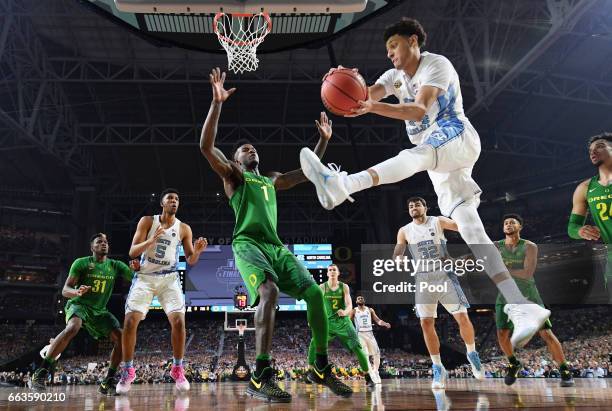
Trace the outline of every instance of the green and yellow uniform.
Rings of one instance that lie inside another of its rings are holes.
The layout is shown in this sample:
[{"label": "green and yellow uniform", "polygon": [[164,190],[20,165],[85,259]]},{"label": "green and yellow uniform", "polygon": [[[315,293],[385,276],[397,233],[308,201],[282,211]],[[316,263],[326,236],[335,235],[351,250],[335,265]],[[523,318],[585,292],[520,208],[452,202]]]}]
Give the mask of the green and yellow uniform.
[{"label": "green and yellow uniform", "polygon": [[[599,228],[602,242],[608,245],[612,243],[612,186],[604,186],[599,183],[599,176],[593,176],[589,182],[586,197],[587,203],[595,225]],[[612,282],[612,247],[608,246],[608,251],[607,264],[604,279],[606,286]]]},{"label": "green and yellow uniform", "polygon": [[329,326],[329,342],[337,337],[345,348],[351,351],[362,348],[355,328],[349,316],[339,316],[336,312],[340,309],[345,310],[344,289],[344,284],[340,281],[337,290],[332,290],[326,281],[323,286],[324,290],[324,295],[325,307],[328,314]]},{"label": "green and yellow uniform", "polygon": [[133,274],[129,267],[123,262],[107,258],[104,262],[97,262],[94,256],[77,258],[70,267],[69,276],[77,279],[76,289],[83,285],[92,287],[86,294],[69,299],[65,307],[66,317],[66,323],[75,315],[83,320],[83,326],[94,339],[106,337],[110,334],[112,330],[120,328],[120,324],[116,317],[107,310],[106,306],[111,296],[116,278],[121,276],[127,280],[132,281]]},{"label": "green and yellow uniform", "polygon": [[[519,270],[524,268],[524,264],[526,253],[526,240],[520,239],[515,248],[511,249],[507,248],[505,244],[505,240],[501,240],[496,243],[502,257],[504,263],[509,270]],[[539,294],[534,277],[525,279],[512,276],[522,294],[529,300],[543,307],[544,304]],[[506,300],[500,292],[497,297],[495,309],[496,317],[496,325],[498,329],[513,329],[513,325],[506,314],[503,310]],[[544,324],[542,328],[547,329],[553,328],[549,318]]]},{"label": "green and yellow uniform", "polygon": [[236,221],[233,236],[232,247],[237,267],[248,290],[250,306],[256,305],[259,299],[257,288],[268,278],[275,282],[280,291],[299,300],[303,299],[303,293],[312,285],[316,284],[312,276],[304,266],[283,244],[280,240],[277,233],[277,205],[275,188],[272,179],[254,173],[245,171],[243,175],[244,182],[236,190],[230,199],[230,205],[235,213]]}]

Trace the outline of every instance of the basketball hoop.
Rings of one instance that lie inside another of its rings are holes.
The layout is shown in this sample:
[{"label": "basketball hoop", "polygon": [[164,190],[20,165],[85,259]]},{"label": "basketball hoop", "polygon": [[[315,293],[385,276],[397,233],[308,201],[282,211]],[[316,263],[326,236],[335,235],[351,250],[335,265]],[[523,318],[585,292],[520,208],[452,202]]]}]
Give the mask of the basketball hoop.
[{"label": "basketball hoop", "polygon": [[216,13],[213,23],[213,29],[226,52],[228,56],[228,69],[238,74],[247,71],[255,71],[258,66],[258,59],[256,55],[257,48],[272,30],[272,22],[269,14],[265,13],[249,14],[251,13],[236,13],[232,14],[220,13]]}]

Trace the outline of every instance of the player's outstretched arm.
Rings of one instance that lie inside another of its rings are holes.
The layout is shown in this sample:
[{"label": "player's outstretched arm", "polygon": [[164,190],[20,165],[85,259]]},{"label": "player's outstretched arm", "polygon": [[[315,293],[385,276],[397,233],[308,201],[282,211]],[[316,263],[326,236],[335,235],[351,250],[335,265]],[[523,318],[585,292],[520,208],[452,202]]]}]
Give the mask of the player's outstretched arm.
[{"label": "player's outstretched arm", "polygon": [[402,257],[405,253],[408,242],[405,236],[404,231],[404,230],[400,228],[397,234],[397,238],[392,259],[394,260],[399,257]]},{"label": "player's outstretched arm", "polygon": [[600,237],[600,231],[598,227],[589,225],[584,225],[588,211],[588,206],[586,198],[589,183],[588,179],[578,185],[573,195],[573,203],[572,210],[568,224],[568,234],[572,239],[598,240]]},{"label": "player's outstretched arm", "polygon": [[370,308],[370,311],[373,319],[376,324],[382,327],[389,328],[391,328],[391,325],[378,317],[373,308]]},{"label": "player's outstretched arm", "polygon": [[[284,173],[273,172],[268,175],[272,179],[277,190],[284,190],[289,189],[298,184],[308,181],[301,169],[298,169]],[[332,135],[332,121],[327,116],[325,112],[321,112],[320,119],[315,121],[320,137],[314,151],[319,158],[322,158],[326,150],[328,142]]]},{"label": "player's outstretched arm", "polygon": [[213,169],[223,180],[232,174],[233,170],[232,164],[225,156],[215,145],[215,141],[222,104],[234,93],[236,89],[225,90],[224,83],[226,77],[226,73],[221,73],[220,68],[214,68],[209,76],[213,93],[213,97],[209,111],[202,130],[200,142],[200,148],[201,152]]},{"label": "player's outstretched arm", "polygon": [[181,233],[183,248],[187,263],[191,266],[194,266],[199,261],[200,255],[206,248],[208,244],[207,239],[200,237],[193,244],[192,241],[193,235],[190,226],[184,223],[181,223]]},{"label": "player's outstretched arm", "polygon": [[367,100],[358,102],[360,107],[352,109],[353,114],[349,114],[344,117],[354,117],[369,113],[374,113],[386,117],[401,120],[421,121],[431,106],[443,91],[437,87],[425,85],[421,87],[416,97],[414,102],[404,103],[385,103],[373,100],[371,97]]}]

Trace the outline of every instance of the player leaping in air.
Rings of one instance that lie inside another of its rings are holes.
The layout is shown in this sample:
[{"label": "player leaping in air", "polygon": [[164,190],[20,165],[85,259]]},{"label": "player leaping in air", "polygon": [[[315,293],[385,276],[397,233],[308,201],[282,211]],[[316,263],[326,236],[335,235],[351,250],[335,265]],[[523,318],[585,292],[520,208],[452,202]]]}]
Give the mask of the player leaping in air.
[{"label": "player leaping in air", "polygon": [[[279,290],[297,299],[304,299],[307,304],[307,316],[315,345],[316,357],[312,370],[317,382],[326,385],[337,394],[347,396],[352,394],[352,390],[332,374],[332,366],[328,363],[327,350],[328,323],[322,292],[301,262],[284,246],[277,234],[277,214],[276,191],[289,189],[308,180],[300,169],[285,173],[273,172],[265,176],[260,173],[258,153],[252,144],[244,144],[237,148],[230,161],[214,144],[222,105],[236,90],[224,89],[225,74],[217,68],[209,75],[214,97],[200,139],[200,150],[213,169],[222,179],[225,193],[236,216],[232,247],[237,267],[248,290],[250,305],[257,305],[255,316],[256,336],[256,367],[246,392],[251,396],[273,402],[291,402],[291,395],[279,388],[273,375],[270,354]],[[331,123],[323,112],[316,123],[321,138],[314,151],[322,157],[332,133]]]},{"label": "player leaping in air", "polygon": [[[426,41],[426,34],[420,22],[404,17],[401,21],[387,28],[384,35],[388,56],[394,67],[386,72],[370,87],[368,100],[360,102],[360,107],[354,110],[355,116],[370,113],[405,121],[410,140],[416,147],[401,151],[398,155],[359,173],[348,175],[324,166],[308,148],[302,149],[300,159],[303,172],[315,186],[323,208],[332,209],[346,200],[351,194],[374,186],[399,182],[419,172],[427,171],[434,187],[442,214],[456,221],[459,232],[476,257],[483,261],[488,275],[508,301],[507,312],[514,325],[513,346],[523,346],[539,330],[550,314],[548,310],[530,302],[523,296],[508,272],[499,253],[486,233],[477,211],[481,190],[472,177],[472,170],[480,154],[480,142],[478,134],[464,114],[459,77],[450,61],[445,56],[419,51]],[[383,103],[378,101],[393,94],[400,100],[398,104]]]}]

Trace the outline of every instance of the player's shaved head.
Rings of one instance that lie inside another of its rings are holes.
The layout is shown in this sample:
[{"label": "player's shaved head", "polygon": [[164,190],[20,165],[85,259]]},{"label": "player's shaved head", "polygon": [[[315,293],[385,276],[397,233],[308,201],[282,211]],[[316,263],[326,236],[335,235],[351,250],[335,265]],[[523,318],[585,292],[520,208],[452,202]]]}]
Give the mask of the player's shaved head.
[{"label": "player's shaved head", "polygon": [[106,234],[100,232],[95,234],[90,237],[90,244],[94,243],[96,239],[101,238],[103,238],[107,240]]},{"label": "player's shaved head", "polygon": [[523,218],[518,214],[510,213],[512,214],[507,214],[503,216],[503,220],[502,221],[504,222],[509,219],[513,219],[517,221],[522,227],[523,225]]}]

